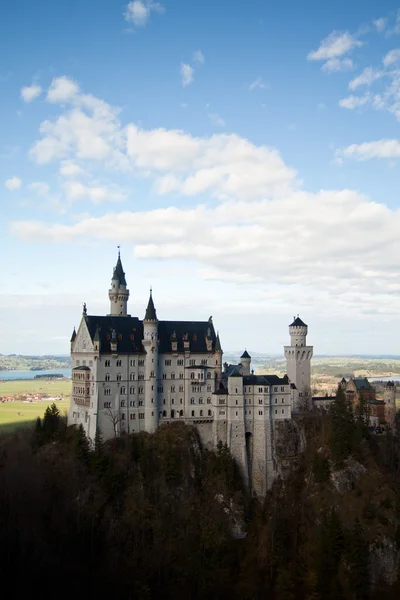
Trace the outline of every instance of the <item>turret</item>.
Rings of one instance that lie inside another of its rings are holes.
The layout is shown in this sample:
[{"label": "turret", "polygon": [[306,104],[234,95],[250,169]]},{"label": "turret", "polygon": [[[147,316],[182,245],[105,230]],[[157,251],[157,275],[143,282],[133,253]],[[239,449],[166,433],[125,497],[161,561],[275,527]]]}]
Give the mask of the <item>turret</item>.
[{"label": "turret", "polygon": [[313,353],[313,346],[307,346],[306,338],[308,331],[307,325],[297,315],[289,326],[291,345],[284,347],[285,355],[287,362],[287,371],[291,384],[295,385],[293,397],[293,402],[292,409],[297,410],[310,405],[311,399],[311,360]]},{"label": "turret", "polygon": [[152,291],[150,288],[150,295],[143,323],[143,346],[146,353],[145,362],[145,419],[145,430],[151,433],[157,429],[159,408],[157,402],[158,346],[158,321],[152,295]]},{"label": "turret", "polygon": [[120,256],[120,251],[118,251],[118,259],[112,276],[111,287],[109,291],[110,307],[110,316],[127,316],[127,303],[129,298],[129,294]]},{"label": "turret", "polygon": [[308,330],[308,326],[297,316],[297,319],[295,316],[293,322],[289,327],[289,331],[291,339],[291,346],[306,346],[306,338]]},{"label": "turret", "polygon": [[251,357],[247,351],[248,350],[245,350],[241,357],[241,363],[242,367],[241,372],[244,375],[250,375]]},{"label": "turret", "polygon": [[73,345],[76,338],[76,331],[75,326],[70,340],[71,348],[71,353],[73,350]]},{"label": "turret", "polygon": [[388,428],[392,428],[394,427],[396,411],[396,386],[394,381],[388,381],[384,389],[385,413],[385,420]]}]

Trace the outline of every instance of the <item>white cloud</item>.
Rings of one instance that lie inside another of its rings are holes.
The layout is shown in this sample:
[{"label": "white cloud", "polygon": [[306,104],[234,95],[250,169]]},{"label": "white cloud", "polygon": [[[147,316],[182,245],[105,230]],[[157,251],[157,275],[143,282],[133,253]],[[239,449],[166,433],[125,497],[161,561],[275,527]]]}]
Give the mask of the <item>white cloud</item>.
[{"label": "white cloud", "polygon": [[383,32],[386,27],[387,23],[387,18],[383,17],[382,17],[373,21],[373,23],[379,33]]},{"label": "white cloud", "polygon": [[387,159],[400,158],[400,142],[395,139],[384,139],[376,141],[357,144],[353,144],[345,148],[339,149],[336,151],[336,155],[340,157],[351,158],[362,161],[378,158],[383,158]]},{"label": "white cloud", "polygon": [[261,89],[265,89],[269,86],[263,81],[262,77],[258,76],[249,86],[249,91],[253,91],[253,90],[258,88]]},{"label": "white cloud", "polygon": [[348,32],[340,32],[334,31],[324,39],[317,50],[309,52],[308,57],[307,55],[308,60],[320,61],[340,57],[354,49],[363,45],[363,43],[352,34]]},{"label": "white cloud", "polygon": [[4,186],[10,191],[14,191],[21,188],[22,182],[20,178],[14,176],[13,178],[8,179],[4,182]]},{"label": "white cloud", "polygon": [[47,100],[52,103],[67,103],[74,99],[78,94],[80,90],[78,84],[69,78],[65,76],[53,79],[49,88],[47,95]]},{"label": "white cloud", "polygon": [[322,65],[321,69],[326,72],[340,72],[352,70],[354,68],[353,61],[348,58],[343,59],[335,58],[330,58]]},{"label": "white cloud", "polygon": [[358,88],[359,86],[364,85],[369,86],[373,84],[377,80],[383,77],[385,74],[383,71],[377,70],[371,67],[366,67],[362,73],[349,82],[349,89],[354,90]]},{"label": "white cloud", "polygon": [[31,102],[35,99],[42,93],[42,89],[40,85],[36,84],[32,84],[32,85],[21,88],[21,97],[24,101],[28,103]]},{"label": "white cloud", "polygon": [[225,127],[226,124],[224,119],[217,113],[208,113],[208,116],[214,126],[219,127]]},{"label": "white cloud", "polygon": [[129,2],[126,8],[124,15],[125,20],[130,23],[137,27],[144,27],[147,23],[150,17],[152,12],[159,13],[163,13],[165,9],[160,3],[149,0],[134,0]]},{"label": "white cloud", "polygon": [[204,55],[201,50],[198,50],[193,53],[193,60],[199,64],[204,64],[205,60]]},{"label": "white cloud", "polygon": [[87,199],[96,204],[108,201],[120,201],[125,200],[126,194],[117,189],[105,186],[93,185],[88,186],[84,185],[80,182],[74,181],[68,181],[63,185],[68,201],[84,200]]},{"label": "white cloud", "polygon": [[400,49],[393,49],[387,53],[383,59],[383,64],[387,67],[399,62],[400,60]]},{"label": "white cloud", "polygon": [[364,105],[370,100],[370,96],[367,94],[368,95],[361,96],[357,96],[351,95],[348,97],[340,100],[339,102],[339,106],[350,110],[360,107]]},{"label": "white cloud", "polygon": [[185,87],[191,84],[194,80],[194,71],[193,67],[189,64],[185,63],[181,63],[180,68],[181,81],[183,86],[184,87]]},{"label": "white cloud", "polygon": [[62,161],[60,167],[60,171],[59,171],[62,176],[69,177],[77,176],[83,174],[83,169],[78,165],[72,161],[68,160],[64,160],[66,161]]},{"label": "white cloud", "polygon": [[38,196],[46,198],[48,195],[50,191],[50,189],[49,185],[45,182],[34,182],[28,185],[28,189],[29,189],[34,192]]}]

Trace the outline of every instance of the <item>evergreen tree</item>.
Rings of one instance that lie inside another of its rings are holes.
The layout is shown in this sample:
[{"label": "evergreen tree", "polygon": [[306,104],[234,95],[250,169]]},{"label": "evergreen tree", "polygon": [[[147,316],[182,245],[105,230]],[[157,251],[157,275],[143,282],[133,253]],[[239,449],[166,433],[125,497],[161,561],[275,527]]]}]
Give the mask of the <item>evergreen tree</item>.
[{"label": "evergreen tree", "polygon": [[90,447],[89,441],[87,437],[82,424],[81,423],[77,429],[76,436],[76,443],[75,450],[77,458],[84,463],[87,464],[88,462]]},{"label": "evergreen tree", "polygon": [[334,400],[330,408],[331,428],[331,433],[330,448],[332,457],[337,467],[341,467],[344,460],[348,458],[352,452],[355,445],[356,429],[352,404],[346,397],[344,390],[339,386]]}]

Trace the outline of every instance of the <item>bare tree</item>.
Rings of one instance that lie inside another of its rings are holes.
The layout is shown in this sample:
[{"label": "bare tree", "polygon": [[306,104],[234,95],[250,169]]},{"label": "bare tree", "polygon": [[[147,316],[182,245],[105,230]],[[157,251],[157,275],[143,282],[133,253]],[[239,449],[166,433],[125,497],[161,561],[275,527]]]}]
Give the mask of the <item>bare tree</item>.
[{"label": "bare tree", "polygon": [[115,438],[117,437],[118,429],[118,427],[121,422],[122,418],[121,413],[119,409],[115,410],[108,408],[106,412],[106,415],[112,424]]},{"label": "bare tree", "polygon": [[299,398],[298,403],[298,409],[303,412],[308,412],[312,410],[313,408],[312,397],[311,393],[309,389],[305,389],[303,392],[302,396]]}]

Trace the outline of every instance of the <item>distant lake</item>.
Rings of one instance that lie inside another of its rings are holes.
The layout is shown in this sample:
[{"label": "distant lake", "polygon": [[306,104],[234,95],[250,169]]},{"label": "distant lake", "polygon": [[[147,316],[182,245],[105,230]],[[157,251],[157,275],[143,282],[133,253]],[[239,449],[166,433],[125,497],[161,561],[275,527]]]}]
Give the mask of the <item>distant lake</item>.
[{"label": "distant lake", "polygon": [[373,382],[374,381],[400,381],[400,375],[391,375],[393,376],[379,377],[368,377],[368,380]]},{"label": "distant lake", "polygon": [[0,380],[27,380],[34,379],[37,374],[41,376],[59,374],[64,377],[71,378],[71,369],[49,369],[51,370],[28,371],[0,371]]}]

